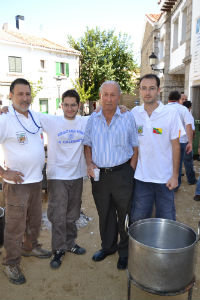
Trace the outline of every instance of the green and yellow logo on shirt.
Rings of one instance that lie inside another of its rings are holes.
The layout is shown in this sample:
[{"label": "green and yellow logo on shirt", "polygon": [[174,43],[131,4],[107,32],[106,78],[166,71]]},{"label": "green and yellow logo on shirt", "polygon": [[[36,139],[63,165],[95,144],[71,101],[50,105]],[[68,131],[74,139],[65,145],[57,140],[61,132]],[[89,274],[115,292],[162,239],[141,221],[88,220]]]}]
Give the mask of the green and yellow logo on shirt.
[{"label": "green and yellow logo on shirt", "polygon": [[143,134],[143,126],[141,125],[142,126],[138,126],[138,134],[141,135]]},{"label": "green and yellow logo on shirt", "polygon": [[158,134],[162,134],[162,129],[160,128],[153,128],[153,133]]}]

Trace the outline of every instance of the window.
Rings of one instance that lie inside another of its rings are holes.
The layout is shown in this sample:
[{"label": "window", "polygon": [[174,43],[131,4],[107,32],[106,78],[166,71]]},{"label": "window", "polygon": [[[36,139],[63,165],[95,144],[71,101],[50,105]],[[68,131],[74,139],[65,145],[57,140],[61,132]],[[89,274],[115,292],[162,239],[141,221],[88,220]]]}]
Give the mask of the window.
[{"label": "window", "polygon": [[39,99],[40,107],[40,112],[45,113],[43,114],[48,114],[48,99]]},{"label": "window", "polygon": [[8,57],[9,67],[9,72],[13,72],[22,73],[22,61],[21,57],[10,56]]},{"label": "window", "polygon": [[44,60],[40,60],[40,67],[41,69],[45,69],[45,61]]},{"label": "window", "polygon": [[160,60],[163,59],[164,55],[164,40],[163,39],[159,41],[159,58]]},{"label": "window", "polygon": [[184,42],[186,40],[186,36],[187,22],[187,7],[184,11],[183,9],[182,16],[182,27],[181,38],[181,42]]},{"label": "window", "polygon": [[56,76],[64,76],[69,77],[69,64],[67,63],[60,62],[56,62]]},{"label": "window", "polygon": [[179,18],[177,17],[178,18],[174,21],[173,28],[173,49],[176,49],[178,46],[178,30],[179,22]]}]

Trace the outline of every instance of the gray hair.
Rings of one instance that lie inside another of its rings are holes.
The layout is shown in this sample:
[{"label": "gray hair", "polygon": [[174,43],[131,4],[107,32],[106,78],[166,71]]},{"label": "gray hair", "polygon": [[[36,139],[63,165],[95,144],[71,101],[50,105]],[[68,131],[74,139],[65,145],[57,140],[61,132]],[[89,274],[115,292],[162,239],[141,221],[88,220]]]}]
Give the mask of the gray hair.
[{"label": "gray hair", "polygon": [[101,94],[102,92],[102,90],[105,85],[111,84],[116,86],[118,90],[120,96],[121,94],[121,90],[120,85],[115,81],[109,80],[104,82],[103,82],[101,86],[100,87],[99,91],[100,91]]}]

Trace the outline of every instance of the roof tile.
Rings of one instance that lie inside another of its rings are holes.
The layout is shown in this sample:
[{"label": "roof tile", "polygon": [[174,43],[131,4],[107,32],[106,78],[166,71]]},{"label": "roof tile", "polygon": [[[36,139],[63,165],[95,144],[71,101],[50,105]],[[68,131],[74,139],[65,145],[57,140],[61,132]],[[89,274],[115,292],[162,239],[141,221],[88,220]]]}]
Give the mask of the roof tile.
[{"label": "roof tile", "polygon": [[31,46],[39,47],[52,50],[60,50],[69,53],[73,54],[80,55],[80,52],[76,50],[71,48],[67,48],[54,42],[49,40],[45,38],[40,37],[28,34],[23,32],[11,30],[0,30],[0,40],[17,43],[24,44]]}]

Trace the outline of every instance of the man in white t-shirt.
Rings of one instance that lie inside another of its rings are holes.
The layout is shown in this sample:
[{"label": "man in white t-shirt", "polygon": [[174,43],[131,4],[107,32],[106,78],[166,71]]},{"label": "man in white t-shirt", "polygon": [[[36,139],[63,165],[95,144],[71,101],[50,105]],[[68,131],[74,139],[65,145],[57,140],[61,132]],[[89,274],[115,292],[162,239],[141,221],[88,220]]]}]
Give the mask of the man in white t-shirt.
[{"label": "man in white t-shirt", "polygon": [[51,256],[51,252],[41,248],[37,240],[39,235],[41,223],[42,211],[41,190],[42,192],[42,171],[45,159],[43,137],[39,120],[34,112],[30,111],[29,107],[31,103],[31,88],[29,82],[24,79],[18,78],[10,85],[10,97],[12,104],[8,114],[4,114],[0,116],[0,141],[4,153],[5,167],[0,166],[0,175],[4,180],[3,189],[4,195],[6,202],[5,227],[4,236],[4,246],[6,253],[4,260],[4,272],[10,281],[15,284],[23,284],[26,280],[19,266],[22,255],[27,256],[33,256],[41,258],[47,258]]},{"label": "man in white t-shirt", "polygon": [[40,119],[43,130],[47,133],[48,141],[47,169],[48,189],[48,217],[52,225],[52,251],[54,255],[50,262],[50,266],[55,269],[61,266],[62,259],[67,251],[79,255],[83,254],[87,251],[75,243],[77,235],[76,221],[80,215],[81,199],[83,184],[83,177],[87,175],[82,142],[88,117],[77,116],[77,113],[80,106],[80,98],[78,94],[75,90],[67,90],[62,96],[62,108],[65,116],[54,116],[41,114]]},{"label": "man in white t-shirt", "polygon": [[[171,91],[168,98],[168,103],[166,107],[171,110],[176,110],[178,113],[186,133],[182,136],[180,138],[180,164],[179,168],[178,187],[174,190],[177,191],[181,184],[182,165],[183,163],[185,152],[188,154],[192,152],[192,138],[193,140],[192,122],[191,115],[187,109],[187,108],[180,104],[179,101],[181,98],[181,94],[177,91]],[[194,175],[188,180],[189,184],[194,184],[196,183],[196,179]]]},{"label": "man in white t-shirt", "polygon": [[[196,184],[197,180],[195,174],[193,160],[193,151],[192,151],[189,153],[188,153],[185,151],[183,160],[188,183],[189,185],[193,185]],[[183,102],[183,106],[184,106],[188,109],[190,118],[191,119],[191,123],[193,135],[193,139],[194,139],[195,131],[194,117],[193,117],[191,112],[192,106],[192,105],[191,101],[187,100]]]},{"label": "man in white t-shirt", "polygon": [[175,110],[171,112],[160,102],[158,100],[160,81],[158,77],[154,74],[146,74],[140,80],[140,94],[144,102],[143,106],[136,106],[132,111],[137,126],[139,143],[139,156],[135,174],[135,188],[133,198],[131,217],[131,222],[146,218],[151,218],[153,207],[155,202],[156,213],[156,217],[171,219],[175,220],[174,189],[178,184],[178,177],[180,150],[179,138],[180,132],[182,128],[178,113]]}]

